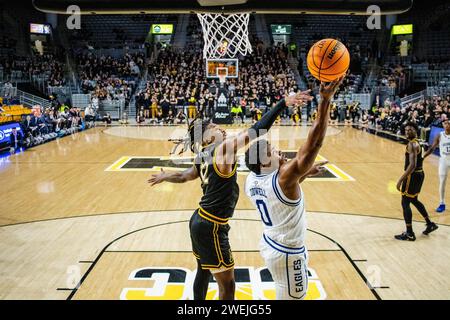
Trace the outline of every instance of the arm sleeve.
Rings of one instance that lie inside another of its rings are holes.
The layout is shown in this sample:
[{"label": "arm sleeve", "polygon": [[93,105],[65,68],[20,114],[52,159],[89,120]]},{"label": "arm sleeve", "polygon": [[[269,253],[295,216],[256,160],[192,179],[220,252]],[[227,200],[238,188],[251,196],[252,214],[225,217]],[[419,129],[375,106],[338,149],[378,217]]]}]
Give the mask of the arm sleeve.
[{"label": "arm sleeve", "polygon": [[260,120],[251,127],[251,129],[255,130],[258,136],[259,136],[260,129],[261,130],[269,130],[277,118],[286,108],[286,104],[284,99],[283,99],[278,102],[274,108],[273,108],[263,116]]}]

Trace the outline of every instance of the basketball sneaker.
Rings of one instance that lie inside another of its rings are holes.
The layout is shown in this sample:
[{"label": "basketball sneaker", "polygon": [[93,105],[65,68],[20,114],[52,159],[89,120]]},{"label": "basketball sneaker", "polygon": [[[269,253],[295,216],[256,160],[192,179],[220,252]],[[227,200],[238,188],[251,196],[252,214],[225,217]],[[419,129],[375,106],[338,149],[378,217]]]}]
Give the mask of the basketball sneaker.
[{"label": "basketball sneaker", "polygon": [[445,211],[446,209],[446,208],[445,204],[440,204],[438,208],[437,207],[435,211],[437,211],[435,212],[441,213]]},{"label": "basketball sneaker", "polygon": [[436,230],[437,228],[438,230],[438,226],[433,222],[429,223],[431,224],[427,224],[426,228],[423,232],[424,235],[427,235],[432,232]]},{"label": "basketball sneaker", "polygon": [[416,239],[415,234],[413,233],[403,232],[403,233],[399,235],[395,235],[395,239],[405,241],[415,241]]}]

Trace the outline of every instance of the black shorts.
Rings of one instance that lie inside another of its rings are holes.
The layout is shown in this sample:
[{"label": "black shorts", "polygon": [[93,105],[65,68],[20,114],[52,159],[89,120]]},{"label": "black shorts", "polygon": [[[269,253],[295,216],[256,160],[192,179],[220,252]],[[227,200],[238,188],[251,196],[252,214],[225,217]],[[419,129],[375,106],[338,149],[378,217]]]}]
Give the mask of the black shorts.
[{"label": "black shorts", "polygon": [[423,170],[419,170],[421,171],[416,171],[409,175],[405,181],[403,181],[402,186],[402,195],[410,198],[414,198],[418,196],[421,191],[422,186],[425,178]]},{"label": "black shorts", "polygon": [[231,227],[226,223],[219,223],[208,220],[199,215],[199,209],[197,209],[192,216],[189,225],[193,253],[196,259],[200,261],[201,269],[211,269],[212,272],[215,269],[229,269],[234,266],[234,262],[229,242],[228,233]]}]

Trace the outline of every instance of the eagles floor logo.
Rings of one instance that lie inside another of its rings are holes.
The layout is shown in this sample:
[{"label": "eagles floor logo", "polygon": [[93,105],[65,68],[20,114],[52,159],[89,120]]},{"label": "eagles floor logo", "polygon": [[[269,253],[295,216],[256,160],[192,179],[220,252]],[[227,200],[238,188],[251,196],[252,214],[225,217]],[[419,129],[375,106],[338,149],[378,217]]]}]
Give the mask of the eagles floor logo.
[{"label": "eagles floor logo", "polygon": [[[193,166],[194,161],[194,157],[150,157],[128,156],[124,156],[105,169],[105,171],[127,172],[140,171],[153,172],[162,169],[170,171],[182,171]],[[328,164],[325,166],[327,170],[320,176],[308,179],[308,180],[325,181],[355,181],[352,177],[333,164]],[[238,172],[246,174],[250,172],[245,163],[244,154],[238,154]],[[294,158],[296,154],[296,151],[289,151],[282,151],[288,159]],[[325,161],[326,159],[319,155],[315,161]]]},{"label": "eagles floor logo", "polygon": [[[134,288],[130,287],[122,289],[120,296],[120,300],[193,300],[193,296],[192,289],[196,271],[192,271],[181,267],[147,267],[132,271],[129,277],[129,281],[137,281],[148,280],[153,282],[153,286],[146,288]],[[235,268],[235,277],[236,287],[235,296],[236,300],[275,300],[275,285],[271,275],[267,268],[241,267]],[[326,294],[322,284],[319,279],[317,273],[312,269],[308,269],[308,288],[305,300],[322,300],[326,298]],[[209,286],[206,300],[218,300],[218,284],[212,279]]]}]

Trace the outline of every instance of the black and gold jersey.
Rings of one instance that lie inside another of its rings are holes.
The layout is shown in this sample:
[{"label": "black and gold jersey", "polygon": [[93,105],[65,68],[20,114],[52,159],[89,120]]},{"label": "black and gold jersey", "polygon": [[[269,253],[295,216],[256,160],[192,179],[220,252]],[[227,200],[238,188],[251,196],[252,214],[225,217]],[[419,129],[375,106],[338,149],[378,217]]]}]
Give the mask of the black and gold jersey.
[{"label": "black and gold jersey", "polygon": [[205,218],[220,223],[225,223],[232,217],[239,195],[239,187],[237,183],[237,163],[233,164],[233,170],[228,176],[220,173],[215,162],[216,158],[215,152],[217,147],[213,144],[203,148],[201,152],[197,156],[195,163],[198,172],[202,182],[203,195],[200,202],[200,207],[199,214]]},{"label": "black and gold jersey", "polygon": [[[423,151],[424,151],[422,146],[417,139],[410,141],[414,144],[418,145],[419,147],[419,151],[417,155],[416,162],[416,166],[415,171],[422,171],[423,169]],[[410,163],[409,157],[408,146],[406,147],[405,160],[405,164],[404,169],[405,171],[408,167]]]}]

